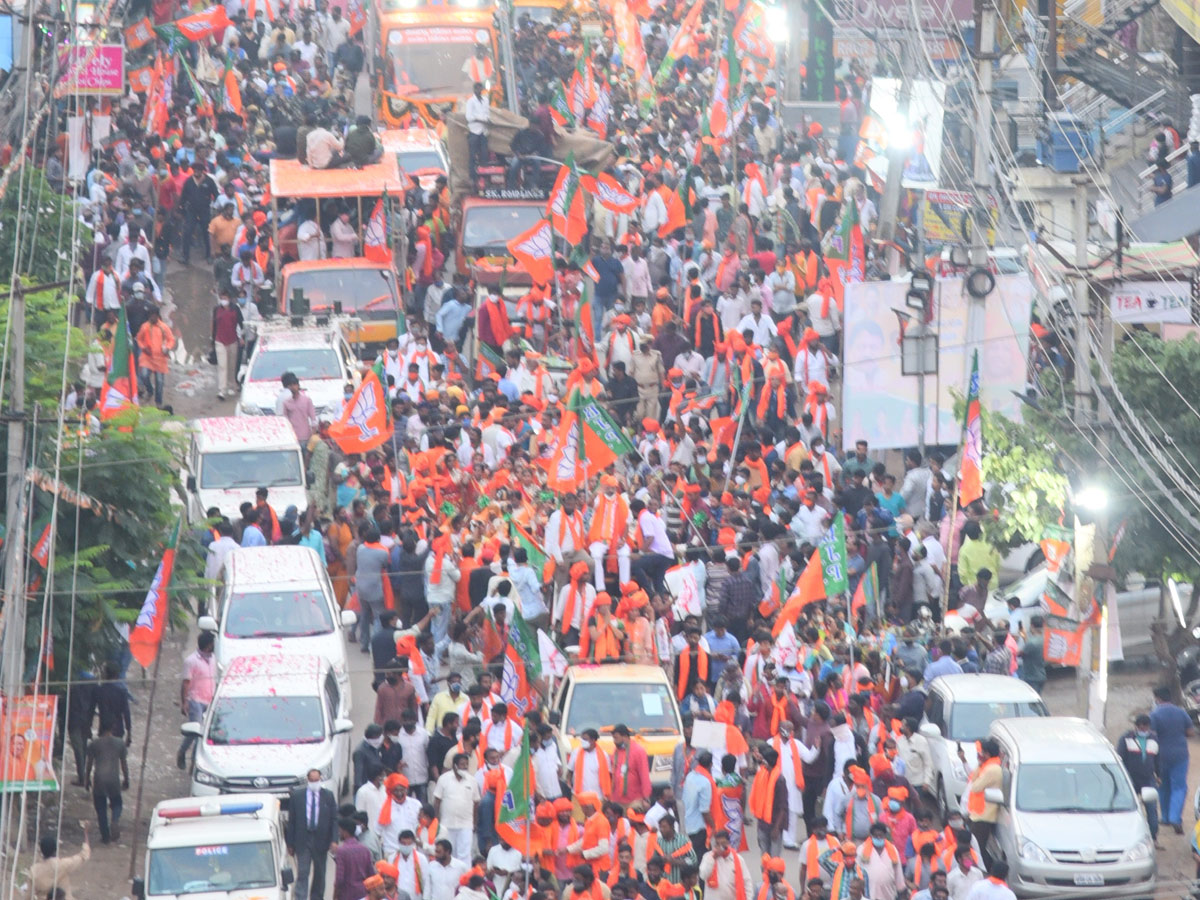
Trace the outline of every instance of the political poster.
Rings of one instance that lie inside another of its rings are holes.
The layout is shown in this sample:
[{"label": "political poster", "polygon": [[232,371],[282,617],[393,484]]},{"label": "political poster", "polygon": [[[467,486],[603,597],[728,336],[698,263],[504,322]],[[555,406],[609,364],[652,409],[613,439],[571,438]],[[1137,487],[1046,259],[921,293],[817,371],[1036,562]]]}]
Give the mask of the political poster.
[{"label": "political poster", "polygon": [[59,785],[53,766],[53,742],[58,698],[53,695],[40,695],[0,699],[0,792],[43,791],[59,790]]}]

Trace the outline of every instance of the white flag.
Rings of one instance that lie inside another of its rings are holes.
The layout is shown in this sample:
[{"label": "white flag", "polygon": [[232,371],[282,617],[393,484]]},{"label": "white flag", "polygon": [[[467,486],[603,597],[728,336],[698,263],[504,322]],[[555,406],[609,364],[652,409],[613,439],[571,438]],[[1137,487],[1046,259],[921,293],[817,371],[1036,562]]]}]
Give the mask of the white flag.
[{"label": "white flag", "polygon": [[564,676],[568,666],[566,658],[543,629],[538,629],[538,641],[539,653],[541,658],[542,670],[544,674],[552,674],[555,678]]}]

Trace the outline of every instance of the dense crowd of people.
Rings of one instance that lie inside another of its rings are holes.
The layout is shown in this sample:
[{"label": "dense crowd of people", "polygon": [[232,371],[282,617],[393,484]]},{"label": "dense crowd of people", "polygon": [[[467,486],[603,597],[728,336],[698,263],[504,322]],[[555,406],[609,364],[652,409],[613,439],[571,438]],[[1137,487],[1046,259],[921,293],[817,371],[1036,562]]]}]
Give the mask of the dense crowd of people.
[{"label": "dense crowd of people", "polygon": [[[856,62],[838,62],[839,130],[833,135],[816,123],[785,124],[771,62],[738,50],[743,71],[728,93],[729,133],[709,134],[728,41],[746,8],[669,0],[638,11],[639,48],[606,7],[604,36],[588,42],[570,6],[546,25],[519,14],[514,59],[520,107],[551,153],[563,129],[556,93],[586,68],[588,101],[574,124],[611,142],[616,158],[607,174],[638,203],[622,212],[589,197],[586,234],[514,307],[449,269],[455,226],[446,178],[398,197],[390,229],[404,235],[407,327],[379,353],[393,436],[369,453],[346,453],[293,376],[279,405],[300,439],[313,480],[308,509],[273,509],[266,489],[233,520],[215,514],[202,538],[212,579],[234,547],[289,543],[311,547],[325,563],[339,604],[359,610],[356,642],[376,668],[375,721],[354,753],[354,799],[331,825],[335,900],[531,898],[795,900],[783,858],[798,852],[804,898],[995,900],[1012,896],[986,843],[998,809],[982,797],[999,772],[986,740],[963,807],[940,819],[928,747],[918,728],[929,683],[948,673],[982,671],[1044,684],[1042,621],[1017,607],[991,623],[982,614],[999,569],[983,501],[955,508],[954,475],[939,452],[906,452],[899,472],[837,428],[843,280],[861,239],[856,278],[871,277],[877,188],[856,158],[868,80]],[[136,49],[131,66],[174,67],[173,93],[133,90],[104,110],[121,139],[97,152],[85,180],[68,182],[61,144],[44,163],[51,184],[72,194],[95,236],[81,308],[94,326],[91,353],[71,397],[100,429],[96,408],[122,311],[137,359],[143,401],[164,405],[174,332],[161,313],[170,260],[213,265],[212,350],[219,402],[230,398],[271,296],[277,263],[361,254],[363,224],[350,204],[283,203],[272,213],[266,164],[293,156],[312,168],[369,165],[380,149],[360,75],[367,66],[358,9],[315,6],[268,11],[224,6],[231,22],[194,41],[158,34]],[[607,753],[594,730],[568,736],[539,683],[535,696],[514,698],[501,673],[515,622],[540,630],[578,662],[632,662],[665,668],[682,711],[683,735],[665,783],[652,782],[644,749],[619,722]],[[547,487],[561,420],[582,400],[604,408],[634,448],[571,489]],[[510,846],[494,821],[525,733],[533,756],[535,819],[530,847]],[[832,530],[846,534],[846,591],[788,609],[815,549]],[[491,103],[468,59],[463,68],[470,132],[486,139]],[[724,755],[691,746],[695,722],[721,722],[732,730]],[[323,896],[324,855],[298,871],[297,900]],[[198,674],[180,697],[185,714],[199,719],[212,695]],[[1054,365],[1054,336],[1040,334],[1031,365]],[[207,672],[213,643],[203,641],[188,672]],[[472,140],[471,174],[492,155],[485,141]],[[549,369],[551,356],[572,360],[570,376]],[[184,13],[154,4],[158,26]],[[640,52],[648,78],[629,65]],[[175,306],[207,301],[174,294]],[[953,613],[962,632],[942,631]]]}]

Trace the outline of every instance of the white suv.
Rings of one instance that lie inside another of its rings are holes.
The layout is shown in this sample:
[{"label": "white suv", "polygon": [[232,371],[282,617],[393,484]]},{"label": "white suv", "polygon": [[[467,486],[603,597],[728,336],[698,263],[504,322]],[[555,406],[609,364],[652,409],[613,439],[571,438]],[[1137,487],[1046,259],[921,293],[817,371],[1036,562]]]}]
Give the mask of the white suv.
[{"label": "white suv", "polygon": [[259,326],[259,336],[252,354],[245,367],[243,385],[237,409],[238,416],[277,415],[283,390],[280,377],[287,372],[294,373],[314,404],[317,415],[340,416],[344,402],[344,385],[357,382],[359,378],[356,358],[339,326],[294,327],[286,320]]},{"label": "white suv", "polygon": [[309,769],[319,769],[323,785],[340,798],[349,791],[350,732],[353,728],[348,697],[340,687],[329,662],[315,655],[238,656],[229,666],[218,684],[212,703],[201,723],[183,723],[181,733],[198,737],[191,792],[194,797],[253,792],[286,796],[291,789],[305,783]]},{"label": "white suv", "polygon": [[[937,677],[928,687],[926,712],[919,730],[928,740],[935,770],[935,796],[944,810],[959,809],[969,775],[979,763],[976,742],[987,736],[992,721],[1003,718],[1042,717],[1050,715],[1037,692],[1022,680],[1009,676],[986,674],[956,674]],[[958,757],[958,748],[964,751],[966,766]]]},{"label": "white suv", "polygon": [[271,654],[314,654],[329,661],[344,693],[349,691],[346,646],[341,629],[352,629],[357,619],[355,612],[339,609],[326,571],[314,549],[292,545],[241,548],[230,552],[224,564],[221,584],[215,591],[213,615],[199,617],[198,628],[216,633],[215,654],[219,670],[224,670],[236,657]]}]

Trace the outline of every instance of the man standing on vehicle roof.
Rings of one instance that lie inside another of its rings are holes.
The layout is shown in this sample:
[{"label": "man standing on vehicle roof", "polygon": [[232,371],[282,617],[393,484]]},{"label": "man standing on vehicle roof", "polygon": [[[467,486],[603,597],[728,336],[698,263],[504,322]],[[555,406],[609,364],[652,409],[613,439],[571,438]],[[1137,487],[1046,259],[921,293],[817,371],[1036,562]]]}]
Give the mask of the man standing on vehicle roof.
[{"label": "man standing on vehicle roof", "polygon": [[473,86],[473,95],[467,99],[464,110],[468,128],[469,171],[473,189],[477,186],[477,172],[479,164],[486,160],[488,152],[487,139],[490,116],[490,108],[488,100],[484,93],[484,83],[476,79]]}]

